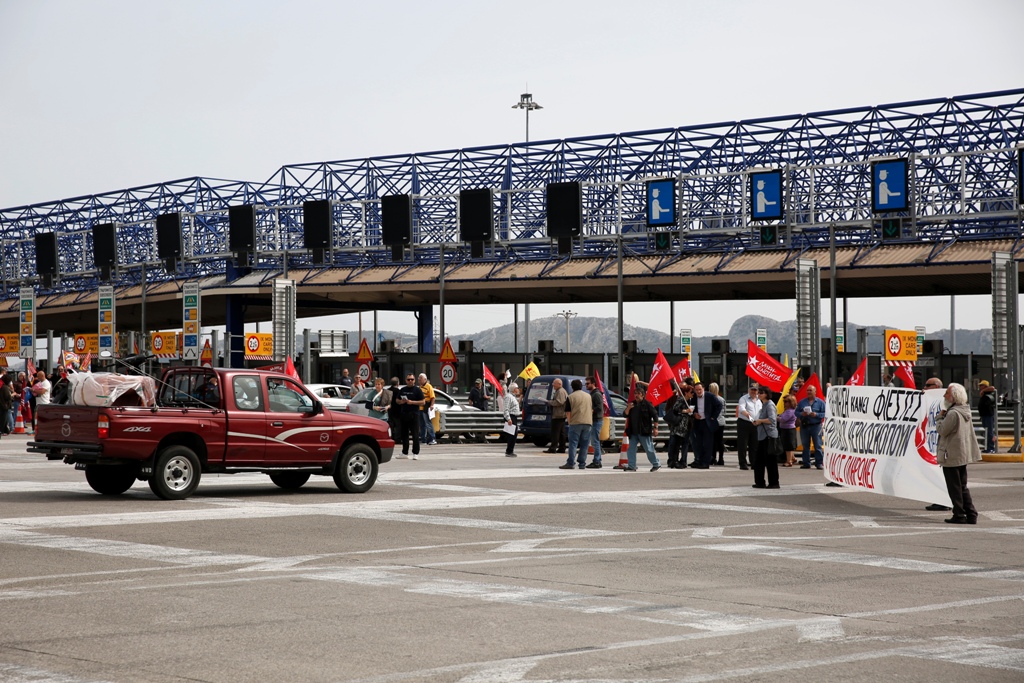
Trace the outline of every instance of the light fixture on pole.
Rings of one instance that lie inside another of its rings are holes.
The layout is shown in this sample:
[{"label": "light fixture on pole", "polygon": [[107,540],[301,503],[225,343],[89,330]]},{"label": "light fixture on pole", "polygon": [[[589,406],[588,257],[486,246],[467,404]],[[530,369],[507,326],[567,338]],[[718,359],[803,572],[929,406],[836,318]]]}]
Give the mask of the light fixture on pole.
[{"label": "light fixture on pole", "polygon": [[571,350],[571,346],[569,325],[569,321],[573,318],[577,317],[578,313],[567,310],[556,314],[557,317],[563,317],[565,320],[566,347],[565,352],[570,354]]},{"label": "light fixture on pole", "polygon": [[[533,101],[531,93],[523,93],[520,97],[520,101],[511,107],[514,109],[520,109],[525,110],[526,127],[525,134],[525,141],[529,143],[529,114],[531,110],[538,110],[544,107]],[[528,303],[524,305],[524,348],[528,351],[530,347],[530,336],[529,332],[530,312],[530,307]],[[517,341],[518,339],[518,329],[515,329],[514,333]],[[515,316],[518,318],[518,308]]]},{"label": "light fixture on pole", "polygon": [[538,110],[543,108],[542,106],[532,100],[532,93],[523,93],[520,97],[520,102],[512,106],[512,108],[525,110],[526,126],[526,142],[529,142],[529,114],[531,110]]}]

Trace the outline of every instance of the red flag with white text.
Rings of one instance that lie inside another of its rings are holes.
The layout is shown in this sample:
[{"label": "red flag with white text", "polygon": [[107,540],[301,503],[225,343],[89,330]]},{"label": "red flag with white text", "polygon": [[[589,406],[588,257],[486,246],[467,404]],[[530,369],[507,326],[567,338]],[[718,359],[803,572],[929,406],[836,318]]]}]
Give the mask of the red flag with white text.
[{"label": "red flag with white text", "polygon": [[652,372],[647,392],[647,398],[655,407],[669,399],[673,394],[672,381],[674,377],[671,366],[659,347],[657,354],[655,363],[652,368]]},{"label": "red flag with white text", "polygon": [[895,376],[902,380],[904,387],[910,389],[916,389],[916,383],[911,368],[900,364],[895,371]]},{"label": "red flag with white text", "polygon": [[752,340],[748,340],[748,357],[746,367],[746,375],[754,380],[760,385],[766,386],[774,392],[780,392],[791,373],[790,369],[772,357],[766,352],[761,350]]}]

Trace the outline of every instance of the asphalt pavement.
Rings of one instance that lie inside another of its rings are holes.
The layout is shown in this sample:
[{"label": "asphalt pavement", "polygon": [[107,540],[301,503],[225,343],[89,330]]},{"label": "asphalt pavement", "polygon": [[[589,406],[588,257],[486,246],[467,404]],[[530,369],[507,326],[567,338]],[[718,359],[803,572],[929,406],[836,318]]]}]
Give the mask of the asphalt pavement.
[{"label": "asphalt pavement", "polygon": [[509,459],[497,443],[424,446],[419,460],[396,460],[383,466],[376,487],[364,495],[343,494],[329,478],[315,477],[299,491],[282,491],[261,474],[205,476],[196,494],[185,501],[159,501],[141,481],[121,497],[100,496],[73,467],[24,452],[25,436],[0,439],[0,681],[119,682],[353,681],[383,683],[762,681],[1023,681],[1024,671],[1024,464],[982,462],[969,467],[970,486],[981,516],[976,527],[944,524],[945,513],[925,511],[923,503],[826,485],[820,471],[782,468],[780,490],[752,490],[752,473],[738,470],[734,453],[723,468],[647,471],[628,473],[612,469],[617,453],[599,470],[558,470],[565,458],[525,444]]}]

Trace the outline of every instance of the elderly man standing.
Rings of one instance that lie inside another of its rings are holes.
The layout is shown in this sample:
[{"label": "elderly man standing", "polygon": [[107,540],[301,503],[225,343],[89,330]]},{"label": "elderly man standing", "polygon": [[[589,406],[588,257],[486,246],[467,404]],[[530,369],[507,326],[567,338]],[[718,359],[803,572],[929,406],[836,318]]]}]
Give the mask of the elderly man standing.
[{"label": "elderly man standing", "polygon": [[422,426],[421,431],[421,440],[424,445],[437,445],[432,418],[430,414],[435,404],[435,392],[425,373],[420,373],[418,377],[419,386],[424,396],[424,402],[421,408],[420,417]]},{"label": "elderly man standing", "polygon": [[812,440],[815,448],[815,469],[823,470],[823,452],[821,436],[822,424],[825,416],[826,406],[823,400],[817,397],[815,386],[808,386],[806,397],[799,402],[796,410],[797,416],[801,423],[802,459],[801,469],[810,469],[810,447]]},{"label": "elderly man standing", "polygon": [[736,411],[737,421],[737,447],[740,470],[748,470],[748,449],[750,454],[749,463],[752,467],[754,460],[754,456],[758,447],[757,430],[752,421],[757,419],[762,407],[758,392],[758,384],[750,384],[748,394],[741,397],[738,402]]},{"label": "elderly man standing", "polygon": [[945,409],[940,412],[936,420],[938,443],[936,457],[939,465],[942,469],[948,493],[953,504],[953,516],[945,521],[954,524],[977,524],[978,514],[967,486],[967,463],[981,461],[981,454],[975,437],[966,389],[961,384],[951,383],[945,392],[943,405]]},{"label": "elderly man standing", "polygon": [[569,427],[568,446],[568,456],[566,464],[559,468],[564,469],[573,469],[574,459],[580,470],[586,467],[587,453],[593,421],[593,411],[591,395],[583,390],[583,383],[578,379],[574,379],[571,385],[573,392],[568,396],[569,408],[566,413]]},{"label": "elderly man standing", "polygon": [[566,453],[566,439],[564,431],[566,407],[568,396],[559,377],[552,381],[552,398],[545,401],[551,408],[551,429],[550,433],[551,445],[545,452],[550,453]]}]

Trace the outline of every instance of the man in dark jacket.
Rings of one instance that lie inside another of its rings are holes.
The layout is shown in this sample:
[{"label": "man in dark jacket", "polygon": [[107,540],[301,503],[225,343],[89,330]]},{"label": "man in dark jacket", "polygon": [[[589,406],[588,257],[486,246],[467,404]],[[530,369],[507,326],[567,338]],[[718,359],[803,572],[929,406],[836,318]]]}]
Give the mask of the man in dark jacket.
[{"label": "man in dark jacket", "polygon": [[636,462],[636,454],[638,445],[642,445],[652,466],[651,472],[659,470],[661,466],[654,449],[653,437],[657,436],[658,418],[656,408],[645,398],[645,388],[638,384],[635,389],[634,400],[626,407],[626,425],[625,432],[629,439],[627,458],[628,464],[622,471],[633,472],[637,471]]},{"label": "man in dark jacket", "polygon": [[985,431],[985,453],[994,453],[998,452],[997,437],[996,413],[997,407],[997,393],[995,387],[991,386],[989,382],[982,380],[979,384],[980,393],[977,406],[980,418]]},{"label": "man in dark jacket", "polygon": [[12,383],[13,385],[13,378],[9,373],[2,376],[2,386],[0,386],[0,416],[2,416],[2,423],[0,426],[4,434],[10,434],[13,430],[12,414],[13,396]]},{"label": "man in dark jacket", "polygon": [[691,403],[694,410],[693,414],[692,441],[694,448],[694,467],[698,469],[708,469],[713,462],[714,454],[714,433],[718,426],[718,419],[722,410],[721,403],[716,397],[705,391],[702,383],[698,382],[694,384],[695,396]]},{"label": "man in dark jacket", "polygon": [[474,387],[470,390],[468,398],[470,405],[482,411],[488,410],[488,401],[490,397],[487,395],[483,384],[482,379],[476,379]]},{"label": "man in dark jacket", "polygon": [[591,397],[593,427],[592,425],[590,444],[594,452],[594,456],[592,462],[585,466],[590,469],[598,469],[602,467],[602,462],[601,439],[600,435],[604,419],[604,400],[601,392],[597,387],[594,377],[586,377],[586,388]]}]

